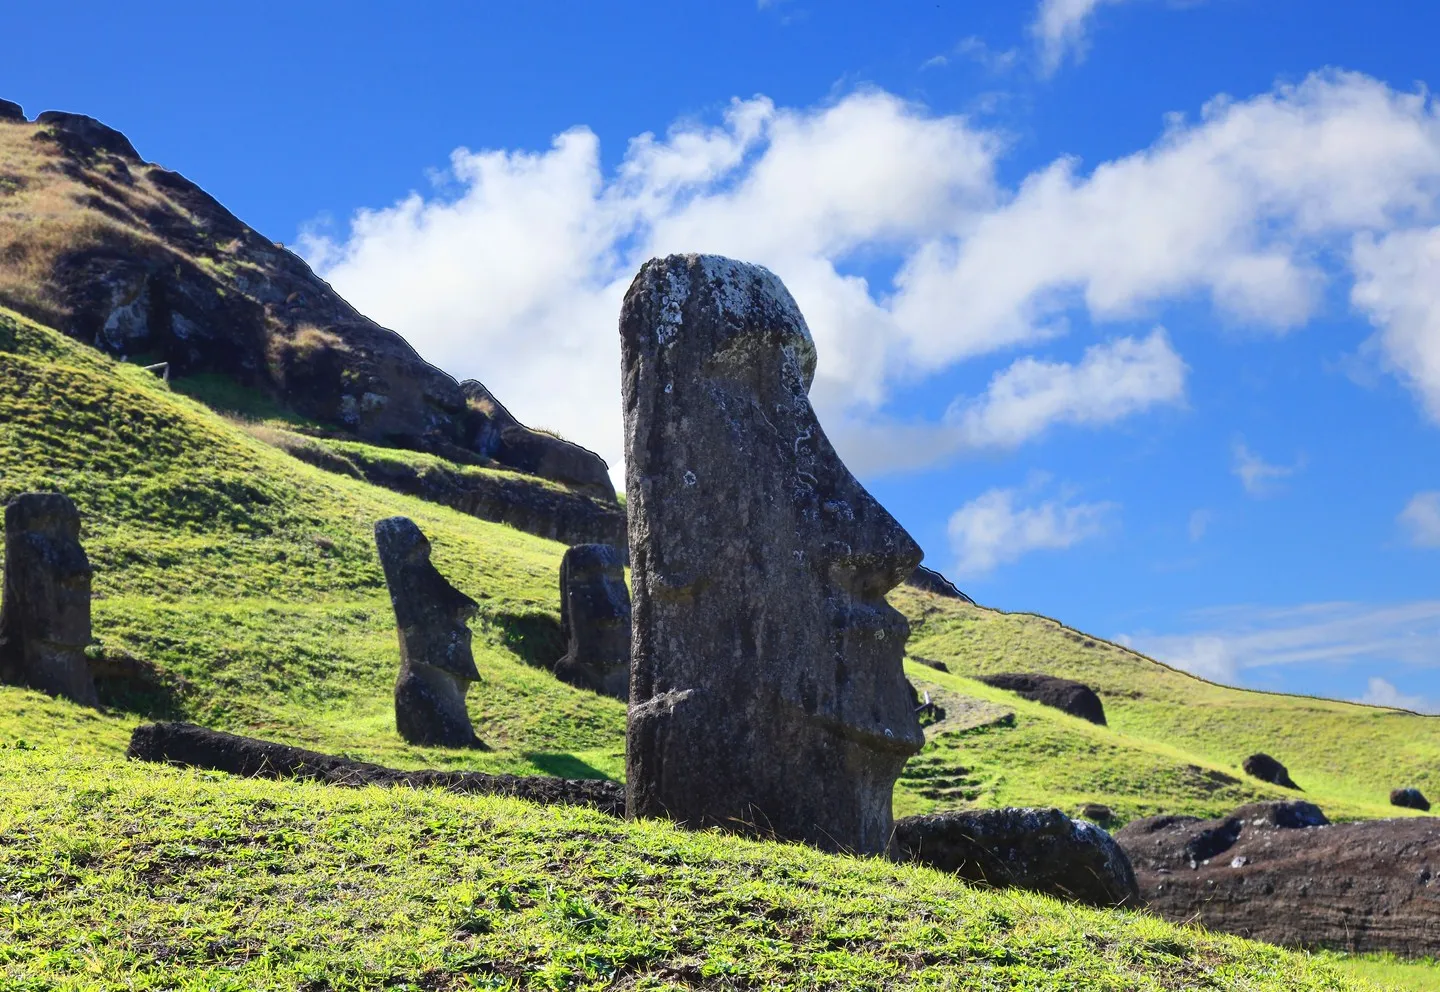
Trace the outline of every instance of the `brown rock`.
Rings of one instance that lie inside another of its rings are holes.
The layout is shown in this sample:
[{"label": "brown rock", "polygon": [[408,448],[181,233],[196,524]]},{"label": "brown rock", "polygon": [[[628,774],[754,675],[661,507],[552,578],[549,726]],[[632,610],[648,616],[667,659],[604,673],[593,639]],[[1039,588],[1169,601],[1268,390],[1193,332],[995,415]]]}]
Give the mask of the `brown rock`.
[{"label": "brown rock", "polygon": [[490,392],[482,383],[472,379],[460,383],[472,420],[469,447],[481,454],[516,470],[557,480],[613,504],[617,499],[606,462],[597,454],[581,446],[544,432],[531,429],[520,423]]},{"label": "brown rock", "polygon": [[569,548],[562,559],[560,570],[561,628],[567,647],[566,653],[554,666],[555,675],[568,683],[623,700],[628,700],[631,623],[631,604],[621,557],[615,547],[599,544],[588,544]]},{"label": "brown rock", "polygon": [[1023,698],[1049,706],[1098,725],[1106,726],[1106,718],[1101,700],[1094,690],[1084,684],[1063,678],[1037,673],[999,673],[1001,674],[975,676],[977,680],[994,687],[1014,692]]},{"label": "brown rock", "polygon": [[1136,880],[1128,858],[1107,832],[1091,823],[1072,820],[1056,809],[1011,808],[946,812],[905,818],[895,822],[896,840],[903,858],[988,886],[1021,888],[1096,906],[1134,905],[1139,901]]},{"label": "brown rock", "polygon": [[1398,807],[1414,809],[1428,812],[1432,806],[1420,790],[1412,787],[1392,790],[1389,797],[1390,804]]},{"label": "brown rock", "polygon": [[91,641],[91,567],[79,540],[80,516],[69,498],[59,493],[31,493],[19,495],[5,507],[4,599],[0,609],[0,680],[32,687],[88,706],[98,706],[98,695],[84,651]]},{"label": "brown rock", "polygon": [[1132,822],[1115,835],[1134,865],[1143,900],[1152,911],[1172,922],[1196,922],[1208,928],[1280,945],[1330,948],[1359,953],[1388,951],[1413,958],[1440,954],[1440,889],[1435,852],[1440,849],[1440,820],[1420,816],[1329,825],[1321,810],[1306,801],[1251,803],[1218,820],[1166,815]]},{"label": "brown rock", "polygon": [[627,764],[627,813],[634,816],[666,816],[693,827],[716,826],[871,855],[888,850],[893,785],[907,758],[924,744],[900,663],[909,626],[884,595],[912,572],[922,556],[914,541],[847,470],[830,445],[807,399],[817,357],[805,321],[781,281],[765,269],[714,256],[679,255],[647,262],[627,292],[620,319],[634,616]]},{"label": "brown rock", "polygon": [[483,746],[474,735],[464,699],[471,683],[479,679],[471,649],[471,633],[466,622],[477,613],[478,604],[446,582],[430,561],[430,544],[418,527],[406,517],[391,517],[375,524],[375,537],[397,622],[402,663],[395,691],[397,730],[406,741],[418,744],[463,747]]},{"label": "brown rock", "polygon": [[1262,781],[1298,791],[1303,791],[1291,779],[1285,766],[1275,758],[1263,753],[1256,753],[1247,757],[1241,765],[1245,773]]}]

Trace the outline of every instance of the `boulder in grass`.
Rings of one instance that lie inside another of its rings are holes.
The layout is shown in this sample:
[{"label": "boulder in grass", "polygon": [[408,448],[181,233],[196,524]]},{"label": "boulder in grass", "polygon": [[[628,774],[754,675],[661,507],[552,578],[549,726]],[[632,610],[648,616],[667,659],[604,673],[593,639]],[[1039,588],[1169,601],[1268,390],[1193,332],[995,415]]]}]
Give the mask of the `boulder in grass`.
[{"label": "boulder in grass", "polygon": [[977,676],[977,680],[994,687],[1013,692],[1028,700],[1052,707],[1077,717],[1102,726],[1107,724],[1103,704],[1094,690],[1080,682],[1040,673],[1001,673]]},{"label": "boulder in grass", "polygon": [[1389,797],[1391,805],[1423,811],[1429,811],[1431,807],[1430,803],[1419,789],[1411,787],[1392,790]]},{"label": "boulder in grass", "polygon": [[1255,753],[1245,759],[1242,766],[1245,773],[1262,781],[1296,791],[1303,791],[1290,777],[1287,768],[1279,761],[1266,753]]}]

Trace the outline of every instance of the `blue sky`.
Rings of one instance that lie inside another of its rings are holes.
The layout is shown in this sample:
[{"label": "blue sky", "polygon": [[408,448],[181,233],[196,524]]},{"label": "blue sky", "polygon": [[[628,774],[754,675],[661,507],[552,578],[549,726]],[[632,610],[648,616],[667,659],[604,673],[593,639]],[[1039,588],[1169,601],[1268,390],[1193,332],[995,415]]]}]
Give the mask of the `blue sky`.
[{"label": "blue sky", "polygon": [[333,4],[149,5],[143,17],[117,6],[16,3],[7,12],[0,95],[27,108],[84,111],[124,130],[146,157],[187,174],[265,234],[293,245],[363,311],[404,333],[438,366],[486,381],[524,420],[559,429],[620,463],[615,317],[623,285],[652,252],[716,251],[767,264],[786,280],[809,319],[821,352],[814,401],[845,459],[927,549],[927,559],[986,605],[1043,613],[1228,683],[1440,709],[1440,118],[1430,96],[1440,7],[1388,0],[1360,5],[1322,0],[1030,0],[1019,4],[749,3]]}]

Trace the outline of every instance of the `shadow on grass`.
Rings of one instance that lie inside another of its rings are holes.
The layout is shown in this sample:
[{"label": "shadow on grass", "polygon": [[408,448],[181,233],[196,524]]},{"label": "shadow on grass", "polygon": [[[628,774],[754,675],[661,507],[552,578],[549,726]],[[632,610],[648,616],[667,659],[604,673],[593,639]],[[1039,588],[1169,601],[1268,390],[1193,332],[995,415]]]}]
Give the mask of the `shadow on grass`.
[{"label": "shadow on grass", "polygon": [[524,756],[533,766],[548,775],[561,778],[574,779],[588,779],[609,780],[607,774],[572,754],[561,753],[526,752]]}]

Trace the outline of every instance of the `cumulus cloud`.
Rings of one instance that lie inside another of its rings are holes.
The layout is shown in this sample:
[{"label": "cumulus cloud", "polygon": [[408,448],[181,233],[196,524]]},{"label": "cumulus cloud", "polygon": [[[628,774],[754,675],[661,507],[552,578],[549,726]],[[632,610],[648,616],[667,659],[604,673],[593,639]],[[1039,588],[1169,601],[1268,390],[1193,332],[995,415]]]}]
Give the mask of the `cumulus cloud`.
[{"label": "cumulus cloud", "polygon": [[1436,708],[1423,696],[1402,694],[1394,684],[1382,678],[1374,677],[1368,679],[1366,693],[1354,701],[1371,705],[1406,710],[1419,713],[1436,713]]},{"label": "cumulus cloud", "polygon": [[1407,504],[1400,514],[1399,521],[1406,531],[1412,543],[1418,547],[1440,548],[1440,490],[1417,493]]},{"label": "cumulus cloud", "polygon": [[1034,494],[1023,490],[998,488],[990,490],[964,505],[951,516],[948,527],[949,538],[957,558],[956,573],[963,577],[978,577],[1036,550],[1061,550],[1101,534],[1119,507],[1112,503],[1070,503],[1066,497],[1041,501],[1028,506],[1018,502]]},{"label": "cumulus cloud", "polygon": [[1039,47],[1042,74],[1050,75],[1057,71],[1068,56],[1083,58],[1085,40],[1085,26],[1096,10],[1103,5],[1123,2],[1123,0],[1041,0],[1031,31]]},{"label": "cumulus cloud", "polygon": [[1440,125],[1425,93],[1400,93],[1362,75],[1328,72],[1247,100],[1215,99],[1191,122],[1174,117],[1153,146],[1083,172],[1076,160],[1059,159],[1007,190],[994,179],[1004,139],[959,115],[940,115],[876,89],[857,92],[819,108],[781,108],[763,97],[733,101],[715,121],[689,121],[633,139],[616,169],[602,169],[598,136],[577,126],[540,151],[458,149],[441,186],[356,215],[344,232],[312,232],[301,245],[321,273],[364,312],[404,333],[426,357],[457,375],[481,377],[523,419],[567,433],[619,465],[618,345],[615,322],[624,288],[644,258],[673,251],[716,251],[768,265],[789,284],[815,332],[821,364],[812,396],[842,455],[862,472],[925,465],[972,447],[1021,443],[1054,425],[1101,426],[1183,397],[1184,364],[1163,333],[1113,338],[1069,362],[1023,355],[996,375],[984,396],[956,398],[915,423],[894,425],[885,413],[891,396],[971,358],[1060,339],[1078,311],[1095,323],[1136,321],[1161,304],[1200,296],[1232,320],[1282,331],[1303,324],[1321,303],[1323,287],[1349,264],[1356,271],[1355,303],[1373,319],[1394,371],[1423,391],[1440,378],[1433,360],[1435,279],[1428,275],[1440,178]]},{"label": "cumulus cloud", "polygon": [[1320,603],[1281,608],[1229,607],[1198,612],[1190,618],[1198,629],[1187,632],[1160,634],[1144,632],[1125,635],[1124,644],[1151,657],[1215,681],[1243,684],[1247,671],[1282,665],[1320,664],[1375,667],[1381,665],[1415,668],[1440,666],[1440,600],[1392,604]]},{"label": "cumulus cloud", "polygon": [[1232,472],[1239,478],[1246,493],[1254,497],[1261,497],[1275,492],[1279,481],[1293,475],[1300,466],[1300,461],[1291,466],[1271,464],[1249,449],[1243,441],[1236,441],[1233,447],[1233,459]]}]

